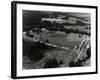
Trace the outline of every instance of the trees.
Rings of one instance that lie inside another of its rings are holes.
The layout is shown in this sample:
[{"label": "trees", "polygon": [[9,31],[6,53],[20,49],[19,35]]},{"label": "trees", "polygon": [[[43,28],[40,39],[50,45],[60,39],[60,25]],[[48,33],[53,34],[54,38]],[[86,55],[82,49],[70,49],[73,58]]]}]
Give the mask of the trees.
[{"label": "trees", "polygon": [[56,59],[50,59],[52,60],[48,60],[44,66],[44,68],[55,68],[59,66],[59,65]]},{"label": "trees", "polygon": [[82,61],[78,59],[77,62],[72,61],[70,62],[69,63],[69,67],[77,67],[82,66]]},{"label": "trees", "polygon": [[39,42],[31,44],[32,45],[30,49],[30,53],[29,51],[28,56],[31,60],[38,61],[44,57],[44,54],[46,49],[46,45],[42,43]]},{"label": "trees", "polygon": [[57,62],[57,60],[55,58],[53,59],[48,60],[44,66],[44,68],[54,68],[59,67],[59,65],[63,63],[62,60],[59,62]]}]

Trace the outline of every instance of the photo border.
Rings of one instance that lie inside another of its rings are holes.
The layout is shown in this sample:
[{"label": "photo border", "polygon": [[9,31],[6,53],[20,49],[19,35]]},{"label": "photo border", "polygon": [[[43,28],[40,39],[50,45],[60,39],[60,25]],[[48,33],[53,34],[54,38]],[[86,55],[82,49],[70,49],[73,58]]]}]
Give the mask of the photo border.
[{"label": "photo border", "polygon": [[[98,53],[97,55],[98,48],[98,44],[97,46],[98,42],[98,25],[97,27],[98,21],[98,7],[96,6],[80,5],[76,5],[68,4],[64,4],[50,3],[45,3],[35,2],[31,2],[17,1],[12,1],[11,4],[11,78],[15,79],[26,78],[33,78],[44,77],[48,77],[61,76],[74,75],[78,75],[93,74],[97,74],[98,72]],[[27,4],[42,5],[57,6],[69,7],[73,7],[86,8],[92,8],[96,9],[96,47],[95,45],[96,49],[95,48],[96,52],[96,70],[95,68],[96,71],[95,72],[91,72],[77,73],[62,74],[58,74],[44,75],[30,76],[24,76],[18,77],[17,74],[17,37],[16,39],[17,35],[17,13],[16,15],[17,11],[17,4]]]}]

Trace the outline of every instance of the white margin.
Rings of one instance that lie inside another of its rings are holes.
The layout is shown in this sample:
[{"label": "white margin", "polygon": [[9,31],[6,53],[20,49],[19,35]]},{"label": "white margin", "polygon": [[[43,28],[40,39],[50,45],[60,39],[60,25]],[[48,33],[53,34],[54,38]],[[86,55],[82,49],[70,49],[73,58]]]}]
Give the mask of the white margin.
[{"label": "white margin", "polygon": [[[71,73],[75,73],[90,72],[95,72],[96,66],[95,59],[96,61],[95,57],[96,59],[96,52],[95,54],[96,50],[95,52],[96,43],[95,38],[96,38],[95,34],[96,36],[96,25],[95,21],[96,23],[96,18],[95,13],[96,13],[95,9],[87,8],[83,8],[69,7],[65,7],[53,6],[37,5],[31,5],[21,4],[17,4],[17,75],[18,77],[23,76],[32,76],[43,75],[58,74],[62,74],[67,73],[65,74]],[[91,13],[91,66],[89,67],[82,67],[68,68],[64,68],[48,69],[36,69],[26,70],[22,70],[22,25],[23,27],[22,20],[22,10],[34,10],[47,11],[51,11],[66,12],[72,12]]]}]

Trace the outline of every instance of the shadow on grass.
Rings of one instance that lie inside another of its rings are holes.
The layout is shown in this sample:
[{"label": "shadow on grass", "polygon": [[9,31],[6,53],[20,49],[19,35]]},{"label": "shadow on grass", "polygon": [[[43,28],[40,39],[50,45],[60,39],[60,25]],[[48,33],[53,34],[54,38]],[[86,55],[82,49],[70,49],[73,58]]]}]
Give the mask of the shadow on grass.
[{"label": "shadow on grass", "polygon": [[38,61],[44,57],[46,51],[52,48],[48,46],[43,43],[37,42],[27,41],[26,43],[24,40],[23,45],[23,56],[28,56],[26,57],[30,58],[30,60]]}]

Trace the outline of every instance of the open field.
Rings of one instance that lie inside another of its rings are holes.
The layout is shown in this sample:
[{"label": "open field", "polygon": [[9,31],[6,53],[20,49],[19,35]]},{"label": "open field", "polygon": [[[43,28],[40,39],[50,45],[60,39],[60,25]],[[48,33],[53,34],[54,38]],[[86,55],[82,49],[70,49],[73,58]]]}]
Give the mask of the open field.
[{"label": "open field", "polygon": [[[67,34],[63,34],[56,32],[48,32],[44,33],[40,32],[41,33],[35,34],[37,35],[33,37],[35,38],[33,39],[40,40],[44,41],[44,43],[47,39],[49,44],[50,43],[56,45],[67,47],[74,48],[76,45],[78,47],[80,44],[83,38],[84,37],[79,37],[79,34],[72,34],[74,33]],[[41,38],[42,38],[43,39],[41,39]]]},{"label": "open field", "polygon": [[[23,43],[27,45],[28,46],[23,49],[27,51],[24,52],[23,63],[24,63],[23,66],[24,69],[40,69],[44,67],[46,63],[46,61],[54,59],[58,60],[57,61],[57,63],[62,62],[61,64],[57,64],[59,65],[55,67],[68,67],[69,65],[68,66],[69,62],[70,62],[75,60],[78,54],[77,52],[70,49],[66,50],[52,47],[48,46],[47,45],[44,49],[40,48],[35,47],[37,46],[32,46],[32,44],[35,45],[34,43],[29,44],[31,43],[27,42]],[[40,59],[39,57],[40,55]],[[40,51],[42,52],[39,52]]]},{"label": "open field", "polygon": [[[55,67],[69,67],[69,63],[73,61],[75,61],[75,60],[79,54],[80,53],[76,51],[78,50],[74,50],[75,45],[76,46],[79,47],[81,43],[81,42],[83,39],[83,37],[79,37],[79,34],[72,34],[74,33],[66,34],[62,34],[58,32],[49,32],[43,33],[45,32],[41,32],[37,34],[32,38],[29,37],[24,34],[23,51],[24,51],[23,62],[23,69],[39,69],[44,68],[47,62],[46,61],[50,60],[55,59],[57,64]],[[64,47],[68,47],[68,49],[62,49],[60,48],[47,45],[46,45],[43,43],[35,42],[34,39],[38,41],[41,41],[41,37],[42,37],[42,41],[48,40],[48,44],[49,42],[50,44],[59,46]],[[86,49],[84,49],[81,56],[80,55],[80,60],[84,59],[87,55],[86,54]],[[91,42],[86,43],[88,44]]]}]

